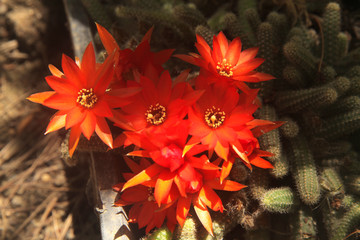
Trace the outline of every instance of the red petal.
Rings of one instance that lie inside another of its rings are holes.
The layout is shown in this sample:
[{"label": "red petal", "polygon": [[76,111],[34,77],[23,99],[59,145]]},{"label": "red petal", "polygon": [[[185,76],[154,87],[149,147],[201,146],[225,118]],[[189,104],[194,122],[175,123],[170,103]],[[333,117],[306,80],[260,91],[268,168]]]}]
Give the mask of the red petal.
[{"label": "red petal", "polygon": [[[99,95],[101,95],[105,92],[113,78],[114,72],[114,54],[110,54],[97,70],[95,74],[95,84],[94,92]],[[89,85],[89,87],[93,87],[91,86]]]},{"label": "red petal", "polygon": [[228,50],[228,41],[226,37],[221,30],[217,36],[217,38],[221,52],[223,57],[225,57],[226,53]]},{"label": "red petal", "polygon": [[229,152],[229,146],[224,146],[218,141],[217,141],[214,149],[218,156],[226,161],[227,161]]},{"label": "red petal", "polygon": [[101,40],[106,50],[109,54],[113,52],[115,49],[119,49],[119,47],[115,40],[112,36],[105,28],[100,25],[96,23],[97,29]]},{"label": "red petal", "polygon": [[260,58],[256,58],[251,60],[250,60],[241,64],[242,65],[238,65],[233,68],[233,73],[235,76],[238,75],[243,75],[252,71],[262,64],[264,61],[264,59]]},{"label": "red petal", "polygon": [[225,58],[229,64],[230,63],[232,66],[236,66],[236,65],[239,59],[241,51],[241,41],[239,37],[233,39],[229,46],[226,53]]},{"label": "red petal", "polygon": [[177,54],[173,56],[176,57],[180,59],[193,65],[199,66],[200,65],[197,57],[196,59],[195,57],[182,54]]},{"label": "red petal", "polygon": [[139,228],[141,228],[147,225],[151,221],[154,216],[154,212],[156,208],[156,204],[155,206],[154,202],[148,202],[148,201],[144,203],[138,216],[138,224]]},{"label": "red petal", "polygon": [[180,197],[177,203],[176,214],[176,218],[180,226],[183,227],[185,221],[189,211],[191,204],[192,199],[188,197]]},{"label": "red petal", "polygon": [[44,100],[43,105],[54,109],[63,110],[69,110],[75,107],[76,107],[76,100],[77,96],[73,96],[58,94],[54,94]]},{"label": "red petal", "polygon": [[111,109],[108,104],[107,102],[102,99],[100,99],[91,110],[94,114],[100,117],[112,117],[113,115]]},{"label": "red petal", "polygon": [[69,57],[64,54],[62,56],[62,66],[64,73],[64,74],[70,83],[74,85],[78,88],[81,89],[85,87],[86,87],[86,80],[83,78],[82,73],[78,65]]},{"label": "red petal", "polygon": [[185,185],[184,180],[183,182],[177,174],[174,179],[175,184],[176,184],[181,196],[186,197],[187,197],[186,190],[186,183]]},{"label": "red petal", "polygon": [[71,158],[78,144],[81,133],[80,125],[76,125],[71,128],[69,140],[69,154]]},{"label": "red petal", "polygon": [[80,66],[82,73],[83,73],[85,78],[87,81],[87,86],[88,88],[93,87],[95,83],[94,82],[95,78],[94,77],[96,68],[96,64],[94,48],[92,43],[90,42],[85,50],[85,51],[82,58],[81,67]]},{"label": "red petal", "polygon": [[55,91],[60,94],[68,95],[72,95],[77,96],[78,94],[79,89],[75,86],[69,83],[67,79],[63,78],[59,78],[55,76],[46,76],[45,79],[49,86]]},{"label": "red petal", "polygon": [[171,77],[168,71],[165,71],[161,74],[160,79],[157,85],[157,90],[159,94],[159,98],[160,104],[168,104],[170,100],[171,91],[172,83]]},{"label": "red petal", "polygon": [[156,164],[154,164],[142,171],[126,182],[122,190],[123,191],[128,188],[134,186],[138,185],[142,183],[150,180],[160,173],[164,168]]},{"label": "red petal", "polygon": [[81,123],[84,119],[86,115],[87,112],[81,107],[75,107],[67,113],[66,120],[65,128],[68,129],[77,124]]},{"label": "red petal", "polygon": [[95,130],[96,134],[100,137],[101,140],[111,148],[113,148],[113,141],[112,137],[111,132],[108,125],[106,121],[103,117],[96,117],[96,123]]},{"label": "red petal", "polygon": [[232,168],[233,164],[235,160],[235,158],[233,157],[229,157],[228,161],[224,161],[223,165],[222,166],[221,174],[220,178],[220,182],[221,184],[224,180],[229,174]]},{"label": "red petal", "polygon": [[126,189],[121,195],[121,199],[127,202],[132,203],[140,202],[149,200],[148,199],[149,193],[149,188],[140,185],[132,188]]},{"label": "red petal", "polygon": [[251,164],[258,167],[266,169],[271,168],[273,168],[273,165],[269,162],[260,157],[256,157],[250,161]]},{"label": "red petal", "polygon": [[92,135],[95,129],[96,121],[96,117],[92,112],[88,111],[86,114],[86,115],[80,126],[83,134],[89,141]]},{"label": "red petal", "polygon": [[255,48],[250,48],[245,50],[241,52],[239,59],[236,65],[240,65],[254,58],[257,54],[259,49],[258,47],[253,47]]}]

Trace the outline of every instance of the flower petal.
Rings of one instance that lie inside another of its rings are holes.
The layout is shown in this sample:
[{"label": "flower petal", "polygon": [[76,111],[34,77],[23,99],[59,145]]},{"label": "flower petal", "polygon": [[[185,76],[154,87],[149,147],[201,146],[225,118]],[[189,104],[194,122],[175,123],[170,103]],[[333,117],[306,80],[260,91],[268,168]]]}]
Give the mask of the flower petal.
[{"label": "flower petal", "polygon": [[76,96],[72,96],[60,94],[58,94],[57,93],[50,96],[46,99],[44,101],[42,104],[45,106],[55,109],[62,110],[69,110],[75,107],[76,107],[76,101],[77,97]]},{"label": "flower petal", "polygon": [[44,103],[44,101],[48,99],[50,97],[56,93],[55,91],[45,91],[47,92],[42,92],[33,94],[26,98],[27,99],[35,103],[45,104]]},{"label": "flower petal", "polygon": [[86,115],[86,111],[80,107],[76,107],[72,109],[67,113],[66,120],[65,128],[68,129],[77,124],[81,123],[84,119]]},{"label": "flower petal", "polygon": [[219,180],[220,179],[212,179],[207,181],[206,182],[205,184],[211,188],[216,190],[233,191],[238,191],[242,189],[243,188],[248,187],[244,185],[234,181],[228,180],[225,179],[221,184]]},{"label": "flower petal", "polygon": [[142,183],[150,180],[160,173],[164,168],[158,165],[158,164],[154,164],[139,173],[126,182],[123,187],[122,191],[123,191],[128,188],[138,185]]},{"label": "flower petal", "polygon": [[69,144],[69,153],[70,157],[72,157],[75,150],[78,144],[80,137],[81,133],[80,124],[73,126],[70,131]]},{"label": "flower petal", "polygon": [[62,78],[64,75],[60,70],[53,65],[51,64],[48,65],[50,71],[52,75],[57,77]]},{"label": "flower petal", "polygon": [[113,148],[113,141],[110,129],[106,121],[103,117],[96,117],[96,123],[95,130],[96,134],[100,137],[101,140],[111,148]]},{"label": "flower petal", "polygon": [[112,53],[115,49],[120,49],[116,41],[108,31],[103,27],[100,24],[96,23],[96,25],[101,41],[105,48],[108,53]]},{"label": "flower petal", "polygon": [[69,82],[75,86],[80,89],[84,88],[86,85],[85,79],[83,78],[82,73],[78,65],[69,57],[64,54],[62,56],[62,67],[65,75]]},{"label": "flower petal", "polygon": [[84,76],[87,81],[87,83],[86,87],[88,88],[93,87],[95,83],[94,82],[95,79],[94,76],[96,68],[95,52],[94,49],[92,42],[90,42],[84,52],[81,63],[81,67],[80,68]]},{"label": "flower petal", "polygon": [[[194,203],[194,208],[197,215],[200,221],[206,230],[213,236],[214,236],[212,228],[212,222],[210,214],[207,209],[208,208],[202,208],[202,206],[200,204],[196,203]],[[196,202],[195,200],[194,202]]]},{"label": "flower petal", "polygon": [[256,157],[252,159],[251,159],[250,163],[255,166],[259,167],[260,168],[269,169],[273,168],[273,165],[269,162],[260,157]]},{"label": "flower petal", "polygon": [[46,76],[45,79],[49,86],[55,91],[60,94],[68,95],[72,95],[77,96],[78,94],[79,89],[75,86],[69,83],[67,79],[63,78],[59,78],[55,76]]},{"label": "flower petal", "polygon": [[192,199],[189,197],[180,197],[177,203],[176,212],[176,218],[180,226],[183,227],[185,221],[189,211],[191,205]]},{"label": "flower petal", "polygon": [[95,129],[96,121],[96,117],[91,111],[87,111],[86,115],[80,126],[83,134],[89,141],[90,139]]},{"label": "flower petal", "polygon": [[46,130],[45,135],[49,133],[60,129],[64,127],[65,127],[65,125],[66,113],[60,111],[53,115],[48,125]]},{"label": "flower petal", "polygon": [[199,199],[207,206],[214,211],[219,211],[223,212],[223,207],[222,202],[220,198],[215,192],[215,191],[206,185],[203,185],[203,186],[199,193]]},{"label": "flower petal", "polygon": [[155,199],[159,206],[160,208],[161,203],[164,203],[164,201],[168,195],[170,191],[173,181],[175,174],[174,172],[165,171],[165,172],[160,173],[159,177],[157,179],[155,187],[154,195]]},{"label": "flower petal", "polygon": [[229,46],[226,53],[225,58],[229,64],[230,63],[232,66],[236,66],[236,65],[239,59],[241,51],[241,47],[242,47],[241,41],[239,37],[233,39]]},{"label": "flower petal", "polygon": [[96,102],[95,106],[91,109],[91,112],[100,117],[112,117],[113,115],[112,111],[107,102],[102,99],[100,99]]}]

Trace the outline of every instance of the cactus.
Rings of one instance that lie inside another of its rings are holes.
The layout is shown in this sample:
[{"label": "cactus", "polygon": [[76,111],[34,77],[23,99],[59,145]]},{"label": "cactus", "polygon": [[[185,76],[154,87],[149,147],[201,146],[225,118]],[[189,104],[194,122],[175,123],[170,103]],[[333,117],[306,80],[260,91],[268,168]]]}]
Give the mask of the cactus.
[{"label": "cactus", "polygon": [[293,228],[294,228],[292,232],[291,237],[292,240],[313,239],[317,239],[317,225],[312,213],[309,209],[306,209],[300,208],[295,215],[294,219]]},{"label": "cactus", "polygon": [[303,134],[289,140],[289,144],[287,146],[288,156],[291,160],[292,170],[293,176],[301,199],[305,204],[312,205],[318,202],[320,197],[320,189],[318,176],[316,171],[316,167],[314,159],[307,142]]},{"label": "cactus", "polygon": [[295,203],[293,191],[288,187],[282,187],[284,188],[279,188],[271,189],[265,192],[262,197],[260,201],[261,206],[267,211],[272,212],[283,213],[287,213],[291,210]]},{"label": "cactus", "polygon": [[156,230],[144,239],[142,240],[171,240],[172,238],[172,234],[168,228],[167,227],[163,227]]},{"label": "cactus", "polygon": [[360,204],[355,202],[345,214],[339,221],[337,225],[334,229],[330,238],[330,240],[334,240],[343,239],[351,232],[351,228],[358,226],[356,225],[360,223]]}]

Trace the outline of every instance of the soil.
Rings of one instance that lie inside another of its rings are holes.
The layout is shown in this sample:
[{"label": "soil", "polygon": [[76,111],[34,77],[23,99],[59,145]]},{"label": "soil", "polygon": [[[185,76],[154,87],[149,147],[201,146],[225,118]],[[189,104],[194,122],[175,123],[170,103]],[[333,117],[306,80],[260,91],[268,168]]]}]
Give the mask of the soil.
[{"label": "soil", "polygon": [[61,157],[60,147],[62,139],[57,132],[44,136],[45,129],[53,111],[30,102],[26,99],[30,94],[48,90],[44,77],[51,74],[46,66],[50,63],[60,68],[61,53],[71,56],[73,52],[63,4],[61,0],[0,0],[0,7],[0,239],[100,239],[99,224],[93,209],[88,202],[86,195],[86,185],[89,178],[89,168],[86,162],[80,161],[75,168],[67,165]]}]

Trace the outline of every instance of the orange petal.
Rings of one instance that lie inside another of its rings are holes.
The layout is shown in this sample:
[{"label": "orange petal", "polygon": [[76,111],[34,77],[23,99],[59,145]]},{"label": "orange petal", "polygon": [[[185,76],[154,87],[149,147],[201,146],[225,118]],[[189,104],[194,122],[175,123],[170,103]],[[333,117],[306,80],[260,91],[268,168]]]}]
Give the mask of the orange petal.
[{"label": "orange petal", "polygon": [[44,104],[44,101],[57,92],[53,91],[45,91],[47,92],[42,92],[33,94],[26,98],[27,99],[33,102],[37,103]]},{"label": "orange petal", "polygon": [[129,180],[125,183],[123,188],[122,191],[130,187],[138,185],[142,183],[150,180],[162,171],[164,168],[156,164],[154,164],[142,171]]},{"label": "orange petal", "polygon": [[88,113],[81,108],[83,107],[75,107],[69,111],[66,116],[66,121],[65,128],[68,129],[77,124],[79,124],[83,121],[87,114]]},{"label": "orange petal", "polygon": [[133,151],[125,155],[129,156],[133,156],[142,157],[150,158],[150,155],[148,151],[143,150],[139,150],[137,151]]},{"label": "orange petal", "polygon": [[95,81],[94,75],[96,68],[95,52],[94,49],[92,42],[90,42],[86,48],[83,55],[80,67],[81,70],[87,80],[87,86],[85,87],[89,88],[94,86],[94,79]]},{"label": "orange petal", "polygon": [[43,105],[54,109],[63,110],[69,110],[77,106],[76,104],[76,100],[77,96],[73,96],[60,94],[54,94],[52,95],[46,99],[44,99]]},{"label": "orange petal", "polygon": [[199,199],[207,206],[214,211],[219,211],[223,212],[223,205],[221,200],[214,190],[209,187],[205,185],[204,185],[200,191],[199,194]]},{"label": "orange petal", "polygon": [[95,130],[96,134],[100,137],[101,140],[111,148],[113,148],[113,141],[110,129],[106,121],[103,117],[96,117],[96,123]]},{"label": "orange petal", "polygon": [[194,208],[197,215],[200,221],[204,227],[211,235],[212,236],[214,236],[212,228],[212,222],[210,214],[207,209],[208,208],[203,209],[201,205],[194,203]]},{"label": "orange petal", "polygon": [[218,156],[226,161],[228,160],[229,149],[228,147],[224,147],[220,142],[221,141],[217,141],[215,147],[215,151]]},{"label": "orange petal", "polygon": [[69,153],[70,157],[72,157],[75,150],[78,144],[80,137],[81,133],[80,124],[76,125],[71,128],[69,140]]},{"label": "orange petal", "polygon": [[51,132],[55,131],[64,127],[65,127],[65,125],[66,113],[60,111],[53,115],[48,125],[46,130],[45,135]]},{"label": "orange petal", "polygon": [[177,76],[173,82],[173,85],[175,85],[181,82],[185,82],[188,77],[189,73],[192,70],[190,69],[186,69],[184,70]]},{"label": "orange petal", "polygon": [[224,180],[221,184],[220,181],[217,179],[213,179],[211,180],[207,180],[205,184],[209,187],[216,190],[233,191],[238,191],[246,187],[245,185],[229,180]]},{"label": "orange petal", "polygon": [[57,77],[62,78],[64,75],[60,70],[53,65],[51,64],[48,65],[50,71],[52,74],[53,75]]},{"label": "orange petal", "polygon": [[184,157],[188,151],[192,149],[193,147],[199,143],[200,143],[200,139],[196,137],[192,137],[187,143],[184,147],[182,155],[182,157]]},{"label": "orange petal", "polygon": [[222,183],[224,179],[228,176],[232,168],[233,164],[235,160],[235,158],[233,157],[229,157],[228,161],[224,161],[224,164],[223,162],[220,178],[220,183]]},{"label": "orange petal", "polygon": [[67,79],[54,76],[46,76],[45,79],[49,86],[55,91],[60,94],[71,95],[77,95],[79,90],[77,87],[69,83]]},{"label": "orange petal", "polygon": [[235,152],[244,162],[249,163],[250,163],[250,162],[246,154],[244,153],[242,148],[240,144],[237,144],[237,146],[234,145],[236,144],[232,145],[232,147]]},{"label": "orange petal", "polygon": [[176,175],[174,179],[175,184],[176,184],[181,196],[186,197],[187,197],[186,190],[186,186],[184,182],[180,179],[178,175]]},{"label": "orange petal", "polygon": [[241,51],[241,47],[242,47],[241,41],[239,37],[233,39],[230,44],[225,56],[225,58],[229,64],[230,63],[233,66],[235,66],[237,63],[238,62]]},{"label": "orange petal", "polygon": [[171,172],[166,171],[161,173],[160,174],[156,182],[154,194],[155,199],[159,206],[160,208],[161,203],[163,203],[165,198],[167,197],[170,191],[174,179],[175,173],[171,173]]},{"label": "orange petal", "polygon": [[116,41],[108,31],[103,27],[100,24],[96,23],[97,28],[101,41],[105,48],[108,53],[112,53],[115,49],[119,49],[119,47]]},{"label": "orange petal", "polygon": [[177,203],[176,214],[176,218],[180,226],[183,227],[185,221],[189,211],[191,204],[192,199],[188,197],[180,197]]}]

